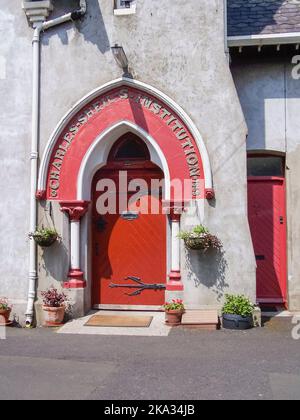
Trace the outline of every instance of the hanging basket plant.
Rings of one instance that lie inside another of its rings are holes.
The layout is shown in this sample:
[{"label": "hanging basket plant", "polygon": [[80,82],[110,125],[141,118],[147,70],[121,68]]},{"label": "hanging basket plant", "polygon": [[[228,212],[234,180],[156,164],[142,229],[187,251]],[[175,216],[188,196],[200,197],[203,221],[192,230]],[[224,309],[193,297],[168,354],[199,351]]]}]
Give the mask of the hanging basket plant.
[{"label": "hanging basket plant", "polygon": [[195,250],[201,250],[205,252],[212,249],[219,251],[223,247],[222,243],[219,238],[209,232],[207,228],[202,225],[198,225],[191,231],[184,231],[180,232],[179,237],[184,241],[185,245],[188,249]]},{"label": "hanging basket plant", "polygon": [[56,230],[51,228],[47,228],[41,227],[43,228],[39,228],[34,232],[29,234],[29,238],[34,240],[39,246],[44,247],[49,247],[55,243],[59,238],[59,236]]}]

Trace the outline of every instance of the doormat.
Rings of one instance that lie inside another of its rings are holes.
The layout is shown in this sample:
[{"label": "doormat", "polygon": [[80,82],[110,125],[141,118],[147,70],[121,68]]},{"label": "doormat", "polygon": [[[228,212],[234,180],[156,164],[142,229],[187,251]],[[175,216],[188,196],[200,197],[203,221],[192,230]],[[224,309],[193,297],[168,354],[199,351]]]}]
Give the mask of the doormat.
[{"label": "doormat", "polygon": [[96,327],[119,327],[146,328],[150,327],[153,317],[151,316],[132,316],[110,315],[95,315],[89,319],[85,326]]}]

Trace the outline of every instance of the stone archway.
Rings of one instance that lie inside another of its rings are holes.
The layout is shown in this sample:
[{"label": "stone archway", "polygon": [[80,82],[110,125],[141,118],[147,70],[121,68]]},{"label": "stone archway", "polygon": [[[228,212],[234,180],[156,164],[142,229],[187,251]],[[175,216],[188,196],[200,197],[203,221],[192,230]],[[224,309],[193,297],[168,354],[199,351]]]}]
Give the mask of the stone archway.
[{"label": "stone archway", "polygon": [[94,174],[107,163],[108,154],[114,142],[123,132],[130,131],[141,137],[148,146],[152,161],[163,170],[165,178],[165,199],[169,203],[170,231],[170,268],[167,290],[174,291],[183,291],[180,269],[180,244],[177,236],[180,228],[180,215],[183,205],[183,200],[178,201],[170,186],[173,180],[178,179],[183,183],[188,180],[191,187],[184,201],[204,199],[210,199],[214,197],[210,164],[205,145],[199,132],[185,112],[172,100],[151,86],[129,79],[119,79],[92,92],[75,105],[69,113],[61,120],[47,144],[40,168],[37,198],[60,202],[61,210],[69,214],[71,238],[69,279],[64,286],[68,288],[86,288],[85,274],[81,268],[83,265],[80,250],[82,243],[87,243],[88,232],[87,223],[82,223],[87,212],[91,198],[91,184]]}]

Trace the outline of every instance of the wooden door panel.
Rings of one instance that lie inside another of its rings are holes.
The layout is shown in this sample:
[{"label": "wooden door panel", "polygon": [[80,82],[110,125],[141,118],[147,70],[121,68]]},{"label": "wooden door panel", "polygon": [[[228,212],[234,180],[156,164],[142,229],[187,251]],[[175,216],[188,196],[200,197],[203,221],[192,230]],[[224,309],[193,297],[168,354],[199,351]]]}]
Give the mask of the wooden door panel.
[{"label": "wooden door panel", "polygon": [[[148,203],[158,201],[159,214],[142,214],[136,211],[135,202],[127,208],[129,215],[139,213],[132,220],[128,219],[122,214],[98,216],[96,209],[96,200],[100,193],[94,192],[94,200],[93,219],[98,220],[99,230],[94,227],[93,234],[93,304],[132,305],[163,305],[165,297],[164,290],[143,290],[140,295],[130,296],[128,295],[137,290],[123,287],[110,287],[112,284],[116,286],[131,285],[138,284],[130,280],[125,280],[130,275],[141,279],[144,284],[165,284],[167,275],[166,270],[166,217],[162,212],[161,198],[149,196],[146,192],[141,196],[139,204],[143,207],[143,203]],[[146,170],[144,174],[139,173],[149,184],[154,175],[152,172],[149,176]],[[98,179],[107,174],[99,172],[94,181],[94,189]],[[129,181],[137,174],[131,174],[128,170],[128,179]],[[111,178],[117,182],[118,178],[115,174],[111,174]],[[155,175],[162,177],[160,172]]]},{"label": "wooden door panel", "polygon": [[258,301],[263,301],[286,302],[287,268],[286,255],[286,219],[284,179],[270,178],[250,178],[248,185],[248,207],[249,221],[257,263],[257,295]]}]

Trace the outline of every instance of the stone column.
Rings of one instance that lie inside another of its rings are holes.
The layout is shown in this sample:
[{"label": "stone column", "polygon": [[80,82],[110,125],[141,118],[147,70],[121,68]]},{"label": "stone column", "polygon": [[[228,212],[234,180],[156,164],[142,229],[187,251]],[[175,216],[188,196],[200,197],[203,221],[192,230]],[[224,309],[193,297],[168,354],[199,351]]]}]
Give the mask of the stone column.
[{"label": "stone column", "polygon": [[183,206],[172,205],[170,208],[170,215],[169,215],[171,223],[171,270],[169,276],[169,280],[167,286],[167,291],[183,291],[183,284],[181,280],[181,265],[180,248],[180,244],[181,240],[178,236],[180,231],[180,222],[183,209]]},{"label": "stone column", "polygon": [[86,288],[86,281],[84,278],[84,274],[80,266],[80,251],[81,243],[80,239],[81,223],[81,219],[86,213],[88,209],[89,203],[88,201],[63,201],[65,202],[60,202],[61,210],[67,214],[68,214],[70,223],[70,266],[69,270],[68,279],[64,284],[64,288],[73,289]]}]

